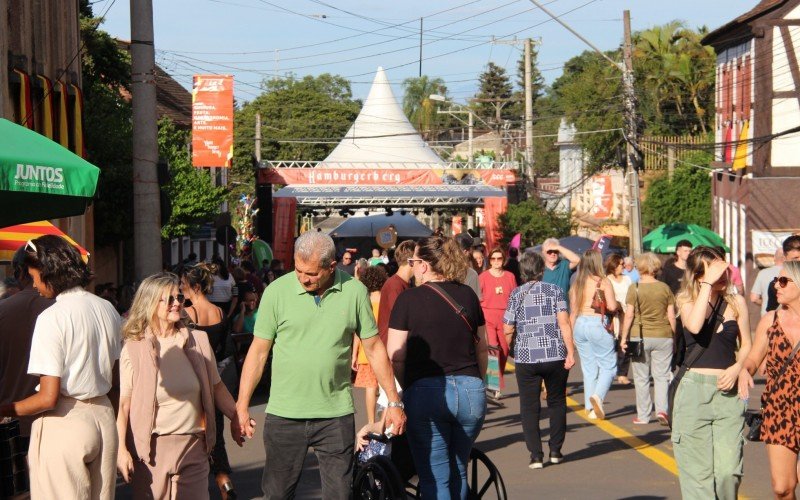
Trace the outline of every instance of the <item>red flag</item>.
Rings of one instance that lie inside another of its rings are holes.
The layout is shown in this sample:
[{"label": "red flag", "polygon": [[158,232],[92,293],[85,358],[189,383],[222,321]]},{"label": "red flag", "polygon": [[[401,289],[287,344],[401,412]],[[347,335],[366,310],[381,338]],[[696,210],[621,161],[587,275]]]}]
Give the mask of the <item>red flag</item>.
[{"label": "red flag", "polygon": [[30,78],[26,72],[15,68],[13,71],[19,76],[20,80],[19,106],[20,112],[20,124],[32,130],[34,129],[34,122],[32,101],[31,92],[31,85]]},{"label": "red flag", "polygon": [[37,77],[41,82],[44,92],[42,104],[42,115],[43,119],[42,124],[42,135],[54,140],[54,119],[53,96],[53,88],[52,81],[48,78],[38,74]]},{"label": "red flag", "polygon": [[67,86],[62,82],[58,82],[60,91],[59,94],[59,141],[62,146],[69,149],[68,102]]}]

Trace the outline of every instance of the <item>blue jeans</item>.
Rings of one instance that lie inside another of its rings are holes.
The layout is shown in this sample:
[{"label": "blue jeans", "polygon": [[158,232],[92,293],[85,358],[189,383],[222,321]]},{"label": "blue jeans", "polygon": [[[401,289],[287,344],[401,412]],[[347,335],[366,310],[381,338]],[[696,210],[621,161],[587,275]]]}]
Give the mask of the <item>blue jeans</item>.
[{"label": "blue jeans", "polygon": [[587,411],[592,408],[589,399],[592,395],[597,395],[600,399],[604,400],[616,374],[617,364],[617,358],[614,345],[614,338],[604,327],[600,316],[582,316],[577,317],[574,329],[574,341],[580,357],[581,368],[583,374],[585,407]]},{"label": "blue jeans", "polygon": [[449,376],[424,378],[416,381],[404,391],[404,400],[407,417],[407,436],[419,479],[420,491],[423,499],[457,499],[466,500],[468,491],[466,473],[466,467],[472,446],[482,427],[486,411],[485,382],[475,376]]}]

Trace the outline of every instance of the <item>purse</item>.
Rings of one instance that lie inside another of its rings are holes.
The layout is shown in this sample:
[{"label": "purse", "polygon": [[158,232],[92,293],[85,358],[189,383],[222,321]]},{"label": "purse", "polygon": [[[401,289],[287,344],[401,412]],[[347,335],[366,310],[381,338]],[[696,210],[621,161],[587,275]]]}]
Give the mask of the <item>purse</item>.
[{"label": "purse", "polygon": [[[684,362],[681,366],[668,386],[668,424],[671,429],[673,418],[674,400],[681,381],[686,372],[692,367],[705,351],[705,347],[695,343],[689,353],[688,351]],[[714,334],[722,318],[724,318],[724,312],[727,307],[727,302],[725,302],[723,297],[719,297],[716,304],[712,309],[712,313],[709,319],[711,321],[704,326],[704,328],[710,324],[712,335]]]},{"label": "purse", "polygon": [[[745,438],[750,441],[757,442],[761,441],[761,429],[763,422],[763,409],[766,405],[771,395],[771,390],[762,400],[764,403],[759,410],[746,410],[744,418],[748,428],[745,434]],[[773,388],[782,377],[791,362],[794,358],[800,348],[800,342],[798,342],[793,349],[783,364],[773,383]]]},{"label": "purse", "polygon": [[638,283],[636,285],[636,310],[640,320],[639,323],[639,338],[635,339],[632,337],[628,339],[627,348],[625,352],[625,358],[641,358],[644,354],[643,331],[643,326],[641,313],[641,309],[639,300]]},{"label": "purse", "polygon": [[601,315],[603,325],[607,332],[613,335],[614,333],[613,321],[607,313],[607,304],[604,292],[600,287],[601,280],[596,281],[596,287],[590,307]]}]

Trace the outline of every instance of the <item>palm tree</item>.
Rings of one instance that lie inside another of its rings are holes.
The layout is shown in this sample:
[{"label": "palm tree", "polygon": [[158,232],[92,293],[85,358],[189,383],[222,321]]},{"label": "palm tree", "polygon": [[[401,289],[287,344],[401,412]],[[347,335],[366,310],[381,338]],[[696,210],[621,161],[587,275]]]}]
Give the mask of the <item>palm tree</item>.
[{"label": "palm tree", "polygon": [[416,78],[406,78],[403,83],[404,92],[403,103],[403,111],[412,123],[426,140],[431,136],[438,123],[436,109],[429,97],[432,94],[446,95],[447,89],[444,81],[440,78],[430,78],[426,75]]}]

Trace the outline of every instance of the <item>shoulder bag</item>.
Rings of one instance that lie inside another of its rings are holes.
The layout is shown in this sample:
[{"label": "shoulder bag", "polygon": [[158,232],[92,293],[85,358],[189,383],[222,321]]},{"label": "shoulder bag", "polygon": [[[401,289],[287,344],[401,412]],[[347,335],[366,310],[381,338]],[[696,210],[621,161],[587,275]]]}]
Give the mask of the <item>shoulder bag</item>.
[{"label": "shoulder bag", "polygon": [[[676,373],[673,379],[668,386],[668,423],[671,429],[673,420],[674,399],[681,381],[685,374],[697,361],[705,351],[705,347],[701,346],[699,343],[695,343],[687,355],[684,362]],[[717,302],[712,309],[712,313],[708,321],[703,327],[703,329],[710,327],[711,335],[715,334],[720,323],[723,318],[727,305],[723,297],[719,297]]]},{"label": "shoulder bag", "polygon": [[[756,442],[761,441],[761,429],[763,422],[763,408],[767,405],[772,394],[772,390],[768,393],[766,393],[762,401],[764,401],[759,410],[746,410],[745,415],[745,422],[748,428],[745,434],[747,440]],[[773,382],[773,390],[777,383],[784,375],[788,367],[800,348],[800,342],[798,342],[793,349],[783,364],[776,377]],[[777,322],[777,310],[776,312],[775,322]]]},{"label": "shoulder bag", "polygon": [[433,282],[427,282],[422,286],[426,286],[432,290],[441,297],[444,301],[448,303],[454,311],[458,314],[468,327],[472,335],[475,344],[479,343],[480,339],[477,333],[477,328],[473,326],[469,319],[467,317],[464,307],[459,304],[439,285]]},{"label": "shoulder bag", "polygon": [[614,333],[613,321],[607,312],[607,303],[605,295],[603,291],[600,287],[602,277],[596,281],[596,288],[590,306],[593,310],[599,313],[606,331],[613,335]]},{"label": "shoulder bag", "polygon": [[638,358],[642,357],[644,353],[643,332],[643,324],[639,296],[639,288],[638,283],[635,285],[636,289],[636,313],[639,318],[639,338],[635,340],[632,336],[628,340],[625,354],[625,358]]}]

